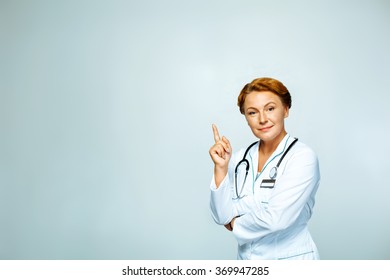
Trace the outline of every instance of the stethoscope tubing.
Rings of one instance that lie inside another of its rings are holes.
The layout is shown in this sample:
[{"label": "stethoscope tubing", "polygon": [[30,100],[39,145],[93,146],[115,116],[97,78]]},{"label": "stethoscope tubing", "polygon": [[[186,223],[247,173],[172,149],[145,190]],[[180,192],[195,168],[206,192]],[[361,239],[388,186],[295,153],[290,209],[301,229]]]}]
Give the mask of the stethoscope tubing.
[{"label": "stethoscope tubing", "polygon": [[[248,172],[250,167],[249,162],[246,158],[247,155],[250,149],[260,141],[257,141],[253,143],[247,148],[241,161],[237,163],[236,167],[235,168],[235,186],[236,198],[232,198],[235,200],[242,198],[246,196],[241,196],[242,193],[246,182]],[[275,180],[276,178],[278,169],[281,163],[286,155],[295,144],[298,140],[296,137],[293,141],[284,152],[278,162],[277,165],[272,168],[269,175],[270,179]],[[245,164],[246,165],[245,170],[245,175],[244,179],[240,192],[238,192],[237,181],[237,177],[238,169],[241,164]]]}]

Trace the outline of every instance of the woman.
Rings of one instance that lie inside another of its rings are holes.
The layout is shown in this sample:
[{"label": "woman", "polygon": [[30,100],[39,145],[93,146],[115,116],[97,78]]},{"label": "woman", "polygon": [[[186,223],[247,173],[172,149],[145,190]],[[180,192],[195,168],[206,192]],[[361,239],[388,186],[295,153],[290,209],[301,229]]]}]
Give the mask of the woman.
[{"label": "woman", "polygon": [[320,177],[318,160],[314,152],[306,145],[298,141],[287,133],[284,124],[284,119],[288,117],[291,104],[291,97],[289,91],[280,81],[270,78],[259,78],[244,86],[238,97],[238,105],[254,135],[261,140],[233,154],[229,140],[225,137],[220,137],[217,127],[213,124],[213,129],[215,144],[210,148],[209,153],[214,163],[214,174],[211,185],[211,199],[210,204],[213,217],[216,223],[223,225],[234,234],[238,242],[238,259],[319,259],[318,251],[308,230],[307,224],[312,214],[317,189],[319,185]]}]

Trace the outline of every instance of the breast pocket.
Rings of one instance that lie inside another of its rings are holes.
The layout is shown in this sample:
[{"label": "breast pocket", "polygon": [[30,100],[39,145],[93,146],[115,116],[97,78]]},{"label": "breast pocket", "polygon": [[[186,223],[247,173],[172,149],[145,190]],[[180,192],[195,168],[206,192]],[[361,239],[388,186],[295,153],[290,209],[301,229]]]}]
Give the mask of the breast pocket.
[{"label": "breast pocket", "polygon": [[275,180],[271,179],[263,179],[258,186],[258,190],[257,191],[258,195],[256,197],[258,205],[262,208],[267,209],[269,205],[269,201],[272,194],[274,190],[275,184]]}]

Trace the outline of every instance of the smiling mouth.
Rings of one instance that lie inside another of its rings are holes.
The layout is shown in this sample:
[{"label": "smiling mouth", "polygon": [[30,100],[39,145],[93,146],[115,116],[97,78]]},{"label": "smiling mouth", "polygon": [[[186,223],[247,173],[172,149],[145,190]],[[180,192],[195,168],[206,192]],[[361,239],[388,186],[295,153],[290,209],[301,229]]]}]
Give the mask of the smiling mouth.
[{"label": "smiling mouth", "polygon": [[270,126],[268,127],[260,128],[259,130],[263,132],[266,131],[267,131],[273,127],[274,126]]}]

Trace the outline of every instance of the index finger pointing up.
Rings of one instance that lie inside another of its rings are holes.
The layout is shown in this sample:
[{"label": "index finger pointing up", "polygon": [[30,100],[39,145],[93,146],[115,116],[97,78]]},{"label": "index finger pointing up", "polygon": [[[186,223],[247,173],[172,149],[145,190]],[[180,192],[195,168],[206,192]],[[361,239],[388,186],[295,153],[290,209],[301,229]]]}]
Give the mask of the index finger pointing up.
[{"label": "index finger pointing up", "polygon": [[215,142],[221,141],[220,140],[220,138],[218,130],[215,124],[212,124],[212,126],[214,137]]}]

